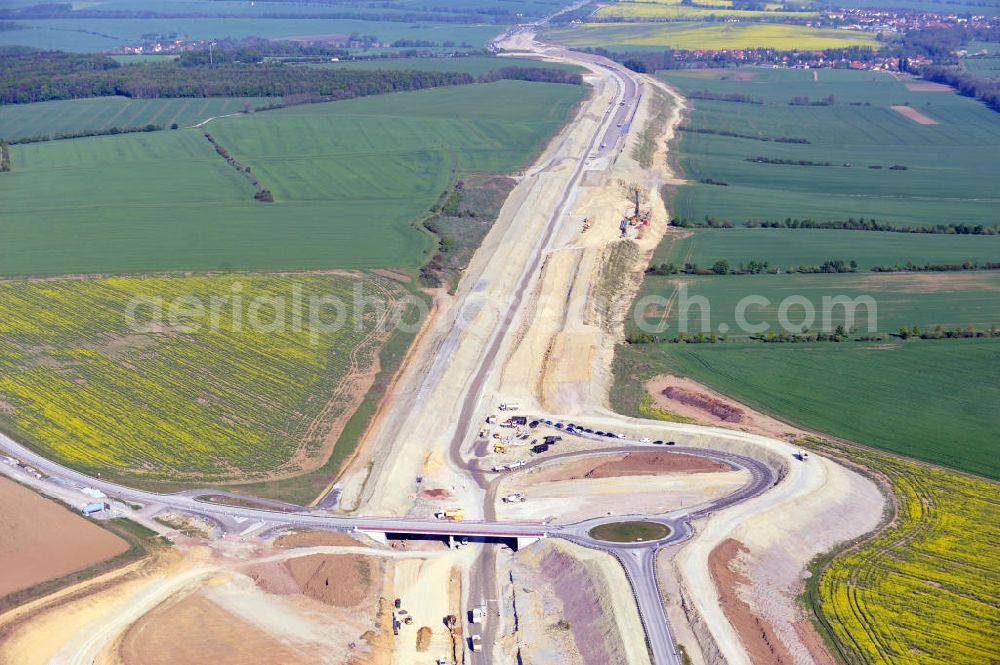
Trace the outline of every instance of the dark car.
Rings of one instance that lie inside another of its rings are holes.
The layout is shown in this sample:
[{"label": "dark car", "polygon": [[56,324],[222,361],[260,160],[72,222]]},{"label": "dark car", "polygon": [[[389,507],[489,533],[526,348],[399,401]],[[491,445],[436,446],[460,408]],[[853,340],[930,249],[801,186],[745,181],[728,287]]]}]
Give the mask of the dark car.
[{"label": "dark car", "polygon": [[600,431],[597,431],[593,433],[598,436],[604,436],[604,432]]},{"label": "dark car", "polygon": [[536,420],[529,422],[529,427],[531,428],[535,428],[539,426],[540,421]]},{"label": "dark car", "polygon": [[611,432],[608,432],[604,433],[604,437],[617,438],[615,434]]},{"label": "dark car", "polygon": [[545,424],[550,426],[553,425],[553,421],[549,420],[544,420],[544,422]]},{"label": "dark car", "polygon": [[663,445],[665,441],[661,440],[654,440],[653,443],[655,445]]},{"label": "dark car", "polygon": [[666,445],[671,446],[676,445],[676,442],[674,441],[668,441],[666,444]]},{"label": "dark car", "polygon": [[583,431],[587,433],[594,433],[594,430],[588,428],[584,428]]}]

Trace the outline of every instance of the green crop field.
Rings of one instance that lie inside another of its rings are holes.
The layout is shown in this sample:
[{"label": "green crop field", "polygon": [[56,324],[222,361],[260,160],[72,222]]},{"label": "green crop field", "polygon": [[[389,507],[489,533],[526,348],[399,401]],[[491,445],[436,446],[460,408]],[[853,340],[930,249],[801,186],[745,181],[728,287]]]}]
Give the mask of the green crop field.
[{"label": "green crop field", "polygon": [[[831,220],[865,217],[898,224],[979,223],[993,225],[1000,223],[1000,203],[995,184],[1000,172],[995,156],[1000,144],[1000,127],[996,114],[974,100],[949,93],[913,92],[887,74],[831,70],[811,71],[747,69],[741,75],[751,80],[736,80],[733,71],[664,73],[660,76],[687,94],[742,94],[764,105],[695,99],[689,125],[696,129],[731,132],[772,140],[766,141],[683,131],[679,145],[681,169],[691,184],[676,189],[672,215],[698,220],[708,216],[735,221],[800,219]],[[919,125],[889,107],[907,104],[937,121],[937,125]],[[831,166],[805,166],[748,162],[760,156],[770,159],[827,163]],[[835,103],[829,106],[790,106],[789,101],[798,95],[816,101],[832,96]],[[808,140],[808,144],[775,142],[776,138]],[[728,183],[728,187],[699,183],[706,179]],[[908,170],[890,169],[898,164]]]},{"label": "green crop field", "polygon": [[[995,113],[974,100],[949,93],[909,92],[904,84],[885,74],[834,70],[808,71],[749,68],[741,70],[738,78],[734,70],[667,72],[659,75],[686,94],[744,95],[763,104],[694,99],[688,126],[702,130],[732,132],[770,141],[682,131],[679,145],[681,170],[691,184],[676,188],[671,214],[698,221],[707,216],[735,221],[802,219],[829,220],[872,218],[907,226],[945,223],[1000,224],[1000,197],[995,186],[1000,177],[1000,126]],[[907,104],[940,124],[920,125],[889,107]],[[818,101],[833,96],[832,106],[793,106],[788,103],[796,96]],[[758,157],[774,160],[809,161],[830,166],[806,166],[749,162]],[[777,142],[777,138],[807,140],[809,144]],[[724,186],[699,183],[706,179],[729,184]]]},{"label": "green crop field", "polygon": [[883,344],[792,344],[640,345],[619,348],[616,360],[617,387],[611,394],[617,408],[629,414],[636,411],[643,378],[666,372],[687,375],[754,407],[801,426],[931,462],[996,478],[1000,477],[995,447],[1000,415],[995,405],[1000,403],[1000,339],[965,340],[913,340]]},{"label": "green crop field", "polygon": [[[442,15],[442,7],[455,12],[462,11],[471,14],[482,14],[484,23],[496,16],[509,16],[513,19],[521,17],[528,18],[541,17],[568,3],[561,0],[518,0],[515,4],[508,0],[449,0],[445,6],[437,0],[395,0],[391,3],[379,1],[359,2],[352,0],[318,3],[283,3],[277,6],[271,3],[226,2],[220,5],[219,0],[185,0],[181,2],[164,3],[160,0],[102,0],[100,5],[80,4],[77,8],[96,8],[103,11],[143,11],[164,14],[172,12],[189,12],[207,15],[222,14],[231,16],[267,18],[276,14],[317,14],[343,12],[372,16],[374,20],[378,17],[396,14],[415,14]],[[5,0],[5,4],[12,6],[38,4],[33,0]]]},{"label": "green crop field", "polygon": [[575,47],[598,46],[611,50],[636,50],[636,48],[721,49],[760,47],[782,49],[811,49],[842,48],[854,45],[878,47],[878,43],[867,33],[843,30],[826,30],[787,24],[755,23],[658,22],[654,23],[589,23],[548,30],[543,34],[544,39]]},{"label": "green crop field", "polygon": [[466,50],[483,48],[492,37],[502,32],[502,26],[443,23],[415,23],[341,19],[254,18],[152,18],[132,19],[110,18],[80,19],[17,20],[25,29],[0,31],[0,45],[20,45],[68,51],[91,52],[104,51],[142,42],[143,34],[164,35],[175,34],[181,39],[191,40],[257,37],[274,39],[305,36],[358,33],[364,35],[375,35],[381,42],[390,43],[397,40],[423,40],[441,43],[446,41],[470,44]]},{"label": "green crop field", "polygon": [[[973,74],[980,77],[996,80],[1000,80],[1000,56],[996,55],[992,55],[988,57],[965,58],[961,62],[967,70]],[[1000,45],[994,45],[994,49],[993,53],[1000,53]]]},{"label": "green crop field", "polygon": [[[680,277],[647,276],[642,289],[642,296],[659,296],[660,300],[640,313],[645,329],[672,338],[680,332],[690,335],[715,332],[736,338],[762,332],[751,328],[747,331],[739,324],[740,302],[751,296],[768,300],[759,302],[747,301],[742,317],[752,326],[767,325],[763,332],[787,330],[781,323],[782,302],[791,333],[800,331],[803,326],[813,330],[832,331],[838,325],[857,328],[859,334],[894,333],[904,326],[918,325],[926,331],[940,324],[948,331],[972,325],[981,331],[1000,324],[1000,311],[997,306],[1000,289],[1000,273],[989,272],[751,275]],[[835,305],[834,298],[847,297],[857,304],[851,308]],[[664,304],[673,298],[668,314],[664,320]],[[637,322],[630,321],[631,331],[638,329]],[[703,298],[708,304],[707,308],[700,307]],[[810,322],[807,308],[815,315]],[[848,312],[853,309],[853,323]]]},{"label": "green crop field", "polygon": [[754,260],[784,269],[805,265],[818,265],[827,260],[856,261],[860,270],[886,265],[905,264],[910,261],[917,265],[934,264],[960,264],[967,260],[979,263],[1000,262],[1000,236],[945,235],[865,232],[841,230],[765,229],[734,228],[730,229],[695,229],[690,235],[668,234],[655,252],[652,264],[673,263],[679,267],[688,262],[707,268],[720,259],[726,259],[732,267]]},{"label": "green crop field", "polygon": [[281,101],[273,98],[200,98],[171,99],[133,99],[122,97],[96,97],[87,99],[54,101],[31,104],[0,105],[0,137],[9,141],[32,136],[49,136],[63,132],[76,132],[84,130],[139,127],[151,124],[168,127],[173,123],[186,127],[215,116],[243,111],[247,103],[253,108]]},{"label": "green crop field", "polygon": [[[53,458],[86,471],[158,481],[211,480],[247,480],[274,473],[289,474],[322,464],[331,450],[324,440],[336,422],[342,427],[359,400],[354,383],[372,370],[374,359],[395,328],[376,329],[376,319],[356,309],[355,288],[390,305],[407,292],[400,283],[372,275],[343,273],[86,279],[0,283],[0,427]],[[330,305],[319,311],[313,298],[338,298],[343,304],[343,326],[323,328],[313,322],[332,323],[338,317]],[[373,305],[364,305],[367,314],[377,313]]]},{"label": "green crop field", "polygon": [[218,119],[205,127],[274,193],[276,204],[254,202],[252,184],[217,155],[200,128],[11,146],[12,172],[0,174],[0,200],[4,200],[0,274],[10,275],[224,269],[292,269],[393,266],[413,269],[421,263],[432,240],[413,224],[430,210],[455,173],[484,172],[509,173],[527,164],[585,93],[583,86],[505,81],[386,95]]}]

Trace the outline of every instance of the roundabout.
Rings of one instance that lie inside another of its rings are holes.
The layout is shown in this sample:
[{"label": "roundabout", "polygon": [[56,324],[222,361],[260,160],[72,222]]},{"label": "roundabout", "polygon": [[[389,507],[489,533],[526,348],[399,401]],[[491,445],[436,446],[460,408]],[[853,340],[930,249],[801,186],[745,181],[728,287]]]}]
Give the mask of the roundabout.
[{"label": "roundabout", "polygon": [[587,534],[593,539],[607,542],[622,543],[651,542],[663,540],[669,537],[673,532],[671,528],[664,524],[658,522],[644,521],[624,521],[620,522],[612,522],[601,524],[592,528]]}]

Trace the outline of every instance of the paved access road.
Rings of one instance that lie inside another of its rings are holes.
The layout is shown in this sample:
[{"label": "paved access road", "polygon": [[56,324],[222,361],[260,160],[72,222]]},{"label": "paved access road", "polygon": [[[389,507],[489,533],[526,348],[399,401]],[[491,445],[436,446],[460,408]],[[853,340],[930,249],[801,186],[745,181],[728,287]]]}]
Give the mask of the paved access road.
[{"label": "paved access road", "polygon": [[[674,638],[665,613],[656,576],[656,555],[662,548],[689,538],[692,534],[691,521],[712,512],[759,495],[778,482],[779,477],[770,467],[752,458],[723,451],[685,446],[673,448],[678,452],[704,457],[749,471],[751,478],[747,484],[728,496],[694,507],[661,515],[623,515],[600,517],[575,523],[547,524],[490,520],[455,522],[427,519],[351,517],[312,513],[300,508],[277,502],[273,509],[232,506],[205,502],[198,497],[225,494],[213,489],[190,490],[172,494],[163,494],[134,489],[87,475],[54,463],[0,433],[0,448],[27,466],[34,467],[62,488],[71,485],[94,488],[122,501],[156,505],[217,519],[234,518],[266,522],[274,526],[385,532],[516,538],[557,537],[611,554],[622,564],[633,591],[655,665],[680,665]],[[668,526],[671,531],[668,537],[660,541],[641,543],[610,543],[590,538],[589,531],[599,524],[633,519],[657,522]],[[613,439],[615,446],[607,446],[609,440],[584,433],[563,432],[565,436],[579,436],[605,445],[592,449],[542,458],[520,468],[525,470],[557,459],[640,449],[663,449],[650,443],[629,439]],[[481,563],[471,596],[490,601],[495,595],[495,553],[489,552]],[[491,621],[484,628],[484,636],[489,637],[496,629],[496,621]],[[489,662],[488,651],[482,651],[478,662]],[[14,467],[0,467],[9,473]]]}]

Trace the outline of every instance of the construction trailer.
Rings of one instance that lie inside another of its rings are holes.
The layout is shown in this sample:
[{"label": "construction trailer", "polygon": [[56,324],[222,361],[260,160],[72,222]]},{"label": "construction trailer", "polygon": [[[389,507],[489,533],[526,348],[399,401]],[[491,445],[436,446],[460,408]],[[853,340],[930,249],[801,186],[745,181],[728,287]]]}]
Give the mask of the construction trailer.
[{"label": "construction trailer", "polygon": [[110,505],[105,502],[96,502],[85,505],[81,510],[82,515],[91,515],[109,510],[110,510]]}]

